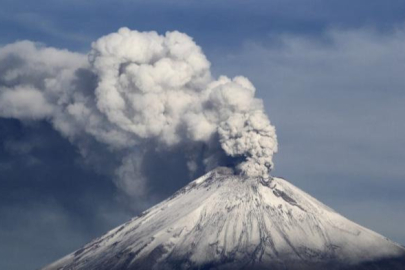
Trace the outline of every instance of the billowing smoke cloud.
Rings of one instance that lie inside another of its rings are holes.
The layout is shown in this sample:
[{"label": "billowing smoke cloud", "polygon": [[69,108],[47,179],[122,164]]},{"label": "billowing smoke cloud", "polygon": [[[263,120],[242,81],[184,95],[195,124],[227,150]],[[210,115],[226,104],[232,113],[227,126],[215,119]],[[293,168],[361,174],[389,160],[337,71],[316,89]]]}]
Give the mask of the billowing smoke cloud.
[{"label": "billowing smoke cloud", "polygon": [[142,171],[143,157],[147,151],[171,151],[180,147],[184,150],[189,170],[192,174],[202,165],[207,170],[219,165],[232,165],[242,174],[257,177],[266,177],[273,166],[273,154],[277,152],[277,141],[275,131],[264,111],[262,100],[255,98],[255,88],[247,78],[239,76],[232,79],[224,76],[214,79],[210,72],[210,64],[201,50],[189,36],[175,31],[160,35],[155,32],[138,32],[123,28],[117,32],[103,37],[93,43],[91,52],[87,55],[47,47],[27,41],[6,45],[0,49],[0,116],[26,120],[48,120],[60,133],[78,146],[84,155],[92,150],[87,147],[89,138],[107,146],[111,151],[122,154],[121,164],[115,171],[117,185],[131,195],[142,196],[147,188],[147,180]]}]

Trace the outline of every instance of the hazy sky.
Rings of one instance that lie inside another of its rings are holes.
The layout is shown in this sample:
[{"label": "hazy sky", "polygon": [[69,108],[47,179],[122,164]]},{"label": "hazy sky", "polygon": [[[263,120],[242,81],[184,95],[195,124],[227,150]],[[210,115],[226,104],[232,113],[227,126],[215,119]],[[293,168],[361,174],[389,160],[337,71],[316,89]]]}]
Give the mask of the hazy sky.
[{"label": "hazy sky", "polygon": [[[403,208],[405,204],[405,80],[403,75],[405,68],[405,3],[401,1],[320,1],[313,0],[253,1],[118,1],[47,1],[43,0],[33,1],[0,0],[0,46],[20,40],[30,40],[61,49],[84,53],[90,50],[91,42],[124,26],[140,31],[155,30],[162,34],[170,30],[179,30],[194,38],[211,62],[214,75],[243,75],[249,78],[257,88],[257,95],[263,99],[267,113],[277,130],[279,149],[272,174],[283,177],[347,217],[400,243],[405,245],[405,212]],[[57,259],[133,216],[185,185],[188,181],[183,162],[174,152],[168,157],[151,155],[148,159],[148,169],[154,180],[150,197],[140,201],[132,201],[122,197],[111,179],[109,170],[118,160],[100,145],[91,162],[83,158],[76,146],[64,138],[46,121],[21,121],[0,117],[0,269],[33,269]]]}]

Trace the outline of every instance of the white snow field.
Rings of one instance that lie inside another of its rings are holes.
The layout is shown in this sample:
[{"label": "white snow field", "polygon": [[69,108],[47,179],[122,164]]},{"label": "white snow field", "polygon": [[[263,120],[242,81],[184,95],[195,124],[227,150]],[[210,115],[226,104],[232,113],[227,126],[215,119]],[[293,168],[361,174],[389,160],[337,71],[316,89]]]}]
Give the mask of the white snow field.
[{"label": "white snow field", "polygon": [[139,216],[116,228],[73,253],[42,269],[45,270],[68,269],[95,269],[99,270],[130,269],[311,269],[405,269],[405,248],[380,235],[345,218],[282,178],[262,179],[234,175],[230,168],[217,168],[189,184],[169,198],[146,211]]}]

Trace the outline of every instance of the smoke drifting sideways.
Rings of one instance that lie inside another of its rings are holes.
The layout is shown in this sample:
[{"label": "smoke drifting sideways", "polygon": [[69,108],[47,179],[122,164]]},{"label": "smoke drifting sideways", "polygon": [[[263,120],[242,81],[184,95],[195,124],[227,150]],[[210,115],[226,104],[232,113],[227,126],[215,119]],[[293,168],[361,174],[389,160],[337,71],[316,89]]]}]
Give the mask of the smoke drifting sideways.
[{"label": "smoke drifting sideways", "polygon": [[275,130],[264,111],[263,101],[255,97],[255,88],[247,78],[239,76],[232,79],[225,76],[214,79],[210,71],[210,63],[198,45],[188,35],[175,31],[160,35],[155,32],[139,32],[121,28],[118,32],[107,35],[92,43],[92,50],[86,55],[48,47],[27,40],[0,47],[0,116],[25,121],[47,120],[55,129],[77,146],[84,158],[91,157],[92,149],[90,140],[105,145],[112,154],[119,153],[121,162],[114,170],[115,184],[130,196],[141,196],[148,192],[148,179],[143,173],[144,158],[149,151],[166,152],[182,150],[188,168],[191,174],[201,167],[207,171],[217,166],[233,166],[238,173],[254,177],[268,177],[273,165],[273,156],[277,151],[277,140]]}]

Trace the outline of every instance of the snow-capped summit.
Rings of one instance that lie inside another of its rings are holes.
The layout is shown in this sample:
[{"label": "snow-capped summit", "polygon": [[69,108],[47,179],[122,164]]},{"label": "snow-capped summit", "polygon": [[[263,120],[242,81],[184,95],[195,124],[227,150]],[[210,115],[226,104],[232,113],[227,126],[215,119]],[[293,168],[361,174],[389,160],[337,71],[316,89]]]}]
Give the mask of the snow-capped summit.
[{"label": "snow-capped summit", "polygon": [[73,253],[44,268],[48,270],[59,269],[113,270],[120,269],[307,269],[405,269],[405,248],[372,231],[350,221],[283,179],[275,178],[267,180],[234,175],[231,169],[219,168],[192,182],[169,198],[144,212],[139,216],[116,228]]}]

